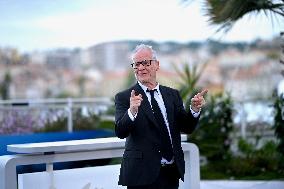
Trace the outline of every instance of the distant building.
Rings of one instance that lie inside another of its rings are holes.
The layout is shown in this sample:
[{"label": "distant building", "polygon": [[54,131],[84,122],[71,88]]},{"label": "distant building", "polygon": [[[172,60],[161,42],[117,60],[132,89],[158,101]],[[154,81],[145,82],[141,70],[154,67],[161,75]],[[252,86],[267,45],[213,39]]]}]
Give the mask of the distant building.
[{"label": "distant building", "polygon": [[46,54],[42,52],[32,52],[31,54],[30,52],[29,59],[29,63],[34,64],[46,64]]},{"label": "distant building", "polygon": [[129,52],[130,50],[127,42],[119,42],[115,43],[105,43],[97,45],[94,46],[88,49],[88,50],[90,54],[90,58],[93,65],[93,66],[101,71],[123,70],[130,66],[131,62],[130,63]]},{"label": "distant building", "polygon": [[61,50],[52,51],[47,53],[46,56],[46,64],[50,66],[65,68],[71,67],[72,66],[71,62],[72,63],[73,54],[72,51],[67,50],[63,49],[59,49]]},{"label": "distant building", "polygon": [[225,51],[218,57],[221,71],[222,79],[224,86],[225,91],[230,92],[234,100],[241,101],[260,99],[267,99],[271,97],[273,92],[277,86],[277,84],[280,78],[279,66],[276,62],[272,60],[267,58],[265,52],[260,50],[251,51],[244,53],[238,52],[237,50],[233,51]]},{"label": "distant building", "polygon": [[[131,67],[131,52],[140,41],[119,41],[99,44],[86,49],[62,49],[45,52],[35,52],[27,55],[28,64],[20,66],[16,65],[10,68],[12,78],[11,89],[11,94],[13,98],[34,98],[55,97],[63,93],[69,94],[75,96],[112,96],[118,91],[126,87],[127,79],[129,73],[133,74]],[[204,63],[207,65],[197,84],[198,87],[205,87],[209,89],[212,94],[225,91],[230,92],[234,100],[240,101],[258,98],[266,98],[270,97],[282,78],[279,72],[279,64],[267,56],[267,49],[248,48],[244,51],[232,47],[219,50],[217,55],[213,55],[206,43],[195,44],[194,47],[189,44],[171,43],[159,43],[148,41],[144,44],[149,44],[156,48],[161,68],[158,74],[158,78],[161,84],[168,85],[177,88],[180,79],[175,69],[183,70],[185,64],[191,68],[196,65],[199,70],[203,67]],[[6,60],[5,57],[18,57],[16,51],[5,50],[0,52],[1,60]],[[6,63],[2,61],[0,74],[4,74],[5,67]]]}]

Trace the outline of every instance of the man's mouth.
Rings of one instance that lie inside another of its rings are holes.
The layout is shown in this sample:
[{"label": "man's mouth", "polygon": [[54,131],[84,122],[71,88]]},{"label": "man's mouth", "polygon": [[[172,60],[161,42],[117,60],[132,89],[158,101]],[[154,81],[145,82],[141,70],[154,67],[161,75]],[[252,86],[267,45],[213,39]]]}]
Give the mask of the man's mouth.
[{"label": "man's mouth", "polygon": [[148,74],[146,73],[141,73],[138,75],[142,75],[143,76]]}]

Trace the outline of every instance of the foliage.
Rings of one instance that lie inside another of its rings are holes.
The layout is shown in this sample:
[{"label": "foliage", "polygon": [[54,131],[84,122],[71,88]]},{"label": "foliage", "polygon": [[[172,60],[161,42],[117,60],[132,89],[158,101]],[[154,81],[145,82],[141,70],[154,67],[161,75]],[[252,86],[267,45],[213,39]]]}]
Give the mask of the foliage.
[{"label": "foliage", "polygon": [[[275,112],[274,117],[274,122],[275,134],[279,141],[278,148],[278,150],[282,155],[284,158],[284,94],[279,95],[281,96],[276,96],[275,94],[274,101],[274,108]],[[282,50],[282,54],[284,54],[284,44],[281,46]],[[280,62],[283,66],[284,64],[284,62],[281,58]],[[284,32],[281,32],[281,37],[283,37],[284,36]],[[283,169],[284,167],[284,163],[283,161],[281,165]],[[282,74],[284,77],[284,70],[282,70]]]},{"label": "foliage", "polygon": [[34,118],[34,117],[31,112],[18,110],[13,110],[9,111],[3,111],[1,114],[3,118],[0,122],[0,134],[15,134],[32,133],[38,124],[40,120]]},{"label": "foliage", "polygon": [[63,131],[67,131],[67,117],[63,116],[59,116],[61,117],[58,117],[54,120],[47,120],[44,127],[41,128],[36,131],[38,132],[54,132]]},{"label": "foliage", "polygon": [[[218,25],[220,26],[217,31],[221,31],[222,30],[226,32],[230,30],[237,21],[241,19],[245,16],[251,14],[258,14],[263,13],[268,16],[272,19],[277,15],[284,16],[284,0],[205,0],[204,3],[205,15],[209,16],[209,22],[213,25]],[[188,2],[192,0],[182,0],[184,2]]]},{"label": "foliage", "polygon": [[89,112],[87,116],[82,115],[80,110],[73,112],[73,124],[74,131],[85,130],[92,130],[96,129],[100,122],[101,121],[99,116],[91,112]]},{"label": "foliage", "polygon": [[[267,16],[270,16],[271,20],[276,15],[284,16],[284,0],[241,0],[243,1],[237,0],[206,0],[204,4],[205,6],[206,15],[209,16],[209,22],[214,25],[221,25],[217,31],[224,30],[225,32],[229,31],[238,20],[242,19],[245,15],[252,14],[256,14],[263,13]],[[184,2],[188,2],[190,0],[183,0]]]},{"label": "foliage", "polygon": [[[0,113],[0,134],[20,134],[38,132],[49,132],[68,131],[68,118],[66,112],[61,110],[49,110],[45,112],[39,112],[33,109],[28,109],[19,109],[8,111],[6,110]],[[93,130],[98,128],[102,128],[113,129],[114,121],[102,120],[101,115],[97,115],[97,114],[91,111],[83,114],[81,108],[77,108],[72,110],[73,126],[73,130],[76,131],[89,130]]]},{"label": "foliage", "polygon": [[[281,47],[282,51],[282,57],[284,57],[284,37],[283,39],[284,35],[284,32],[281,32],[280,35],[282,38],[282,43]],[[284,64],[284,60],[282,59],[281,58],[279,62],[283,67]],[[282,69],[280,73],[282,74],[283,77],[284,75],[284,69]]]},{"label": "foliage", "polygon": [[230,156],[229,158],[224,161],[216,161],[209,163],[205,166],[201,167],[201,173],[202,179],[228,179],[257,180],[283,179],[284,177],[284,169],[279,167],[283,159],[280,155],[276,150],[277,146],[275,142],[271,141],[266,142],[261,148],[257,148],[255,144],[249,143],[244,140],[245,139],[240,139],[238,145],[240,153],[239,155]]},{"label": "foliage", "polygon": [[114,116],[115,112],[115,108],[114,104],[110,106],[109,107],[105,113],[107,115],[109,115]]},{"label": "foliage", "polygon": [[274,0],[241,0],[243,1],[235,0],[207,0],[207,4],[206,8],[207,12],[207,15],[210,16],[210,20],[209,20],[212,24],[216,24],[221,25],[220,29],[223,29],[227,31],[232,28],[236,21],[240,20],[242,18],[247,14],[264,12],[266,14],[264,15],[269,15],[274,14],[284,16],[284,12],[283,8],[284,4]]},{"label": "foliage", "polygon": [[105,114],[100,116],[102,117],[99,118],[101,118],[100,122],[99,122],[97,127],[101,129],[112,130],[114,130],[114,124],[115,126],[114,120],[115,108],[114,101],[114,97],[112,100],[113,102],[111,106],[108,106],[107,110],[103,113]]},{"label": "foliage", "polygon": [[178,69],[174,64],[174,68],[179,76],[181,80],[179,84],[180,86],[180,94],[183,100],[186,104],[185,105],[186,109],[188,109],[190,105],[190,100],[193,96],[195,94],[199,91],[200,91],[200,88],[197,88],[196,85],[201,76],[201,75],[207,64],[203,64],[203,65],[200,70],[198,70],[196,65],[192,66],[192,69],[188,64],[184,64],[182,70]]},{"label": "foliage", "polygon": [[[203,108],[197,130],[190,136],[189,141],[197,144],[200,150],[202,156],[206,157],[207,163],[203,166],[201,166],[201,175],[202,179],[273,179],[284,179],[284,174],[283,163],[284,161],[283,156],[277,151],[277,145],[274,141],[269,141],[262,146],[257,148],[260,143],[251,144],[242,139],[239,140],[238,146],[239,150],[237,154],[233,154],[230,148],[232,142],[230,137],[233,130],[233,122],[232,118],[233,114],[233,102],[229,94],[218,94],[220,95],[211,96],[206,99],[206,107]],[[184,71],[179,73],[181,78],[182,94],[183,99],[184,99],[188,105],[190,103],[190,99],[197,89],[196,85],[201,73],[196,74],[196,69],[190,71],[188,67],[184,67]],[[281,109],[280,107],[284,107],[283,102],[274,107],[278,110],[277,122],[280,129],[279,131],[283,131],[282,129],[284,125]],[[260,136],[255,136],[256,142],[259,142],[258,137]],[[278,136],[283,140],[283,134]]]},{"label": "foliage", "polygon": [[230,149],[231,141],[229,136],[233,128],[232,114],[233,110],[233,105],[231,97],[227,95],[220,94],[216,96],[211,96],[211,98],[207,100],[207,104],[205,108],[203,108],[199,123],[198,129],[190,136],[190,141],[195,143],[199,146],[201,154],[206,157],[209,162],[222,161],[230,157]]},{"label": "foliage", "polygon": [[[82,109],[76,109],[72,111],[73,123],[73,129],[74,131],[85,130],[93,130],[97,128],[101,121],[99,116],[94,113],[90,112],[88,112],[88,115],[82,115],[81,110]],[[64,114],[64,115],[59,114],[55,117],[57,118],[50,119],[46,121],[45,126],[38,130],[37,132],[48,132],[63,131],[67,131],[68,119],[67,115]]]},{"label": "foliage", "polygon": [[[284,165],[283,167],[284,157],[280,152],[284,148],[276,145],[278,144],[270,140],[260,147],[257,138],[259,136],[255,136],[256,144],[250,143],[243,139],[239,139],[238,146],[238,154],[233,154],[230,150],[231,141],[229,137],[230,133],[233,129],[232,116],[232,99],[228,96],[220,95],[207,100],[207,106],[204,108],[200,118],[199,128],[194,132],[189,141],[196,143],[199,147],[201,154],[207,158],[208,162],[206,165],[201,168],[202,174],[202,179],[271,179],[284,179]],[[278,138],[283,141],[283,117],[278,117],[280,119],[276,124],[280,127],[281,134],[278,134]],[[283,101],[277,107],[283,107]],[[278,108],[278,116],[282,111]]]},{"label": "foliage", "polygon": [[233,159],[230,163],[228,169],[230,170],[230,174],[236,177],[249,176],[251,177],[260,175],[264,175],[268,173],[276,173],[278,174],[277,178],[284,178],[284,170],[278,167],[282,160],[280,155],[277,151],[277,145],[275,142],[271,141],[266,142],[262,147],[258,149],[254,144],[248,142],[243,139],[240,139],[238,144],[239,150],[241,154]]},{"label": "foliage", "polygon": [[0,93],[3,100],[9,99],[10,98],[9,89],[12,81],[11,74],[8,72],[6,72],[3,80],[0,84]]},{"label": "foliage", "polygon": [[86,86],[84,85],[86,85],[87,77],[85,75],[81,75],[78,80],[77,83],[78,85],[80,90],[78,91],[80,91],[79,96],[82,97],[84,96],[86,89],[85,91]]},{"label": "foliage", "polygon": [[[226,159],[229,154],[230,143],[229,135],[233,128],[232,117],[232,107],[233,105],[231,97],[228,95],[220,94],[215,96],[211,96],[211,98],[207,100],[207,106],[203,108],[199,123],[198,129],[191,135],[190,141],[195,143],[199,146],[202,155],[206,156],[209,161],[220,160]],[[190,105],[191,101],[190,99],[199,91],[196,86],[196,85],[202,74],[207,64],[203,64],[198,73],[197,66],[193,66],[191,70],[188,64],[184,64],[183,70],[181,71],[175,67],[176,70],[181,79],[180,86],[180,90],[181,96],[186,104],[186,109],[188,109]]]},{"label": "foliage", "polygon": [[278,151],[283,155],[284,158],[284,96],[276,96],[274,102],[274,112],[275,110],[274,118],[274,122],[275,134],[279,141],[278,148],[277,147]]},{"label": "foliage", "polygon": [[74,95],[73,95],[69,92],[65,90],[62,91],[54,97],[57,98],[67,98],[74,97]]},{"label": "foliage", "polygon": [[114,121],[108,120],[104,120],[100,121],[100,123],[98,124],[98,128],[103,129],[110,130],[114,130]]}]

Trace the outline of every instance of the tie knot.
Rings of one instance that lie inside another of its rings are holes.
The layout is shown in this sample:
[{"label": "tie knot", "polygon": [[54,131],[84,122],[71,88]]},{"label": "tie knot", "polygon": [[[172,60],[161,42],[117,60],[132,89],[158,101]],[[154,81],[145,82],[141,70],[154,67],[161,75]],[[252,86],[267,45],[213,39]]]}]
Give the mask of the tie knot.
[{"label": "tie knot", "polygon": [[149,92],[152,98],[153,95],[154,97],[154,92],[158,90],[156,89],[152,89],[154,90],[147,89],[147,92]]}]

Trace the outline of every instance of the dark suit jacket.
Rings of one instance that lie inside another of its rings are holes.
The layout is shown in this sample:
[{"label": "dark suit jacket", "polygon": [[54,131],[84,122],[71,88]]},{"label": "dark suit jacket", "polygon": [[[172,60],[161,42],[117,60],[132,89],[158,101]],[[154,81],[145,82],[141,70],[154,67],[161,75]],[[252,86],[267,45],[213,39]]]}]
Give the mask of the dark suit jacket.
[{"label": "dark suit jacket", "polygon": [[[125,150],[123,156],[120,172],[119,180],[119,184],[128,186],[145,185],[153,183],[157,177],[159,173],[161,165],[161,157],[159,147],[160,145],[159,126],[155,120],[150,104],[145,93],[138,83],[130,88],[117,94],[115,97],[115,104],[116,108],[115,117],[115,133],[120,138],[126,138]],[[174,160],[178,168],[180,178],[183,180],[185,167],[184,156],[181,146],[181,141],[180,132],[191,133],[195,128],[199,118],[194,118],[191,113],[192,112],[187,113],[184,108],[183,103],[178,91],[174,89],[160,85],[160,91],[162,95],[166,109],[169,126],[171,133],[173,146]],[[130,95],[133,88],[137,93],[142,94],[143,99],[136,118],[133,122],[129,117],[128,112],[127,112],[130,106]]]}]

